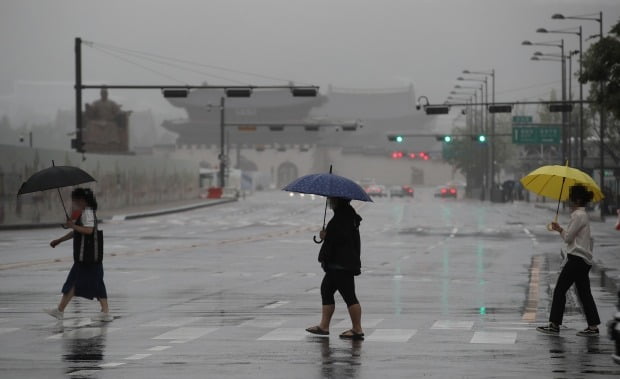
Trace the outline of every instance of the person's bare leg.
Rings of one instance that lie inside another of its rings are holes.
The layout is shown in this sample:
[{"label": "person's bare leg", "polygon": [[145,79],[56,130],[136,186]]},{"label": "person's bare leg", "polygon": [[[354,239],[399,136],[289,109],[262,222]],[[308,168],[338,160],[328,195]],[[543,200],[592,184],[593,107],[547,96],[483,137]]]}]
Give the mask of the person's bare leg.
[{"label": "person's bare leg", "polygon": [[348,307],[348,311],[351,319],[352,325],[352,329],[355,333],[359,333],[357,334],[363,333],[363,330],[361,324],[361,320],[362,310],[360,304],[355,304]]},{"label": "person's bare leg", "polygon": [[109,308],[107,300],[107,298],[100,298],[97,300],[99,300],[101,307],[101,312],[105,313],[109,313]]},{"label": "person's bare leg", "polygon": [[58,310],[63,313],[65,309],[68,304],[74,295],[75,291],[75,287],[73,287],[68,293],[64,294],[63,295],[58,306]]},{"label": "person's bare leg", "polygon": [[335,304],[330,304],[332,305],[323,305],[322,308],[322,314],[321,321],[319,325],[319,327],[323,330],[328,332],[331,320],[331,319],[335,310]]}]

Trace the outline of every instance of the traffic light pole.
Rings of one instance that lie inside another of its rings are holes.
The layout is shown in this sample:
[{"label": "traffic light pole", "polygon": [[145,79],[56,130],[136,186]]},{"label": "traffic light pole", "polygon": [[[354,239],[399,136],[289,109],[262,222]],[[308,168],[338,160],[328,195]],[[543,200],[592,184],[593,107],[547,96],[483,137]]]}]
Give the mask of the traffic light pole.
[{"label": "traffic light pole", "polygon": [[75,38],[75,93],[76,129],[75,146],[72,146],[79,152],[84,152],[83,140],[82,109],[82,76],[81,53],[81,46],[82,42],[80,37]]}]

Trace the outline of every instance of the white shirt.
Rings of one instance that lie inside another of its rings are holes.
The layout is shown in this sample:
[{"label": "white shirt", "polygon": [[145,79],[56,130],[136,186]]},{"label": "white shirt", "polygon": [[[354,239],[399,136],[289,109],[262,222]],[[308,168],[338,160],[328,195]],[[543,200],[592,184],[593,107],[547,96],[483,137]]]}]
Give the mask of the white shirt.
[{"label": "white shirt", "polygon": [[570,220],[567,228],[562,230],[561,236],[567,245],[565,250],[567,254],[571,254],[583,258],[591,266],[593,257],[591,235],[588,215],[583,207],[579,207],[572,212],[570,216]]},{"label": "white shirt", "polygon": [[85,208],[81,216],[81,219],[83,226],[88,227],[94,227],[94,223],[95,219],[94,211],[90,208]]}]

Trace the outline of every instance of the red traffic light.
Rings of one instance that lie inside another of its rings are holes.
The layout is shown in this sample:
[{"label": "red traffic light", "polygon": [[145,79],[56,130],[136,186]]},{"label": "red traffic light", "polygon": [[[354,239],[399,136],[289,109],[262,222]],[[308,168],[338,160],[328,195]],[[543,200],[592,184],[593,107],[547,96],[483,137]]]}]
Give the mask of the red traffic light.
[{"label": "red traffic light", "polygon": [[391,156],[393,160],[394,159],[401,159],[403,156],[403,152],[399,151],[394,151],[396,152],[393,152]]}]

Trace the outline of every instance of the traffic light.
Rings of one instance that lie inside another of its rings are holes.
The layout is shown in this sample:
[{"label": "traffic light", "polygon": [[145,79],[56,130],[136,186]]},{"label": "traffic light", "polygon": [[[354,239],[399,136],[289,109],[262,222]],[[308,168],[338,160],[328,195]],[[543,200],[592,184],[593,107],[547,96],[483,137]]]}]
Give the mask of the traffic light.
[{"label": "traffic light", "polygon": [[425,112],[427,115],[431,115],[448,114],[450,109],[449,106],[440,106],[442,105],[430,106],[430,105],[424,107]]},{"label": "traffic light", "polygon": [[556,103],[554,104],[549,104],[548,109],[549,107],[549,112],[555,113],[560,112],[571,112],[572,110],[572,104]]},{"label": "traffic light", "polygon": [[493,104],[495,105],[490,105],[488,108],[489,113],[511,113],[512,111],[512,105],[510,104]]},{"label": "traffic light", "polygon": [[404,137],[401,135],[388,135],[388,140],[394,142],[401,143],[404,141]]},{"label": "traffic light", "polygon": [[485,143],[487,141],[487,137],[484,135],[478,135],[477,138],[478,142],[483,143]]},{"label": "traffic light", "polygon": [[444,135],[442,136],[438,136],[435,138],[439,141],[442,141],[446,143],[448,143],[452,142],[453,139],[452,136],[448,135]]}]

